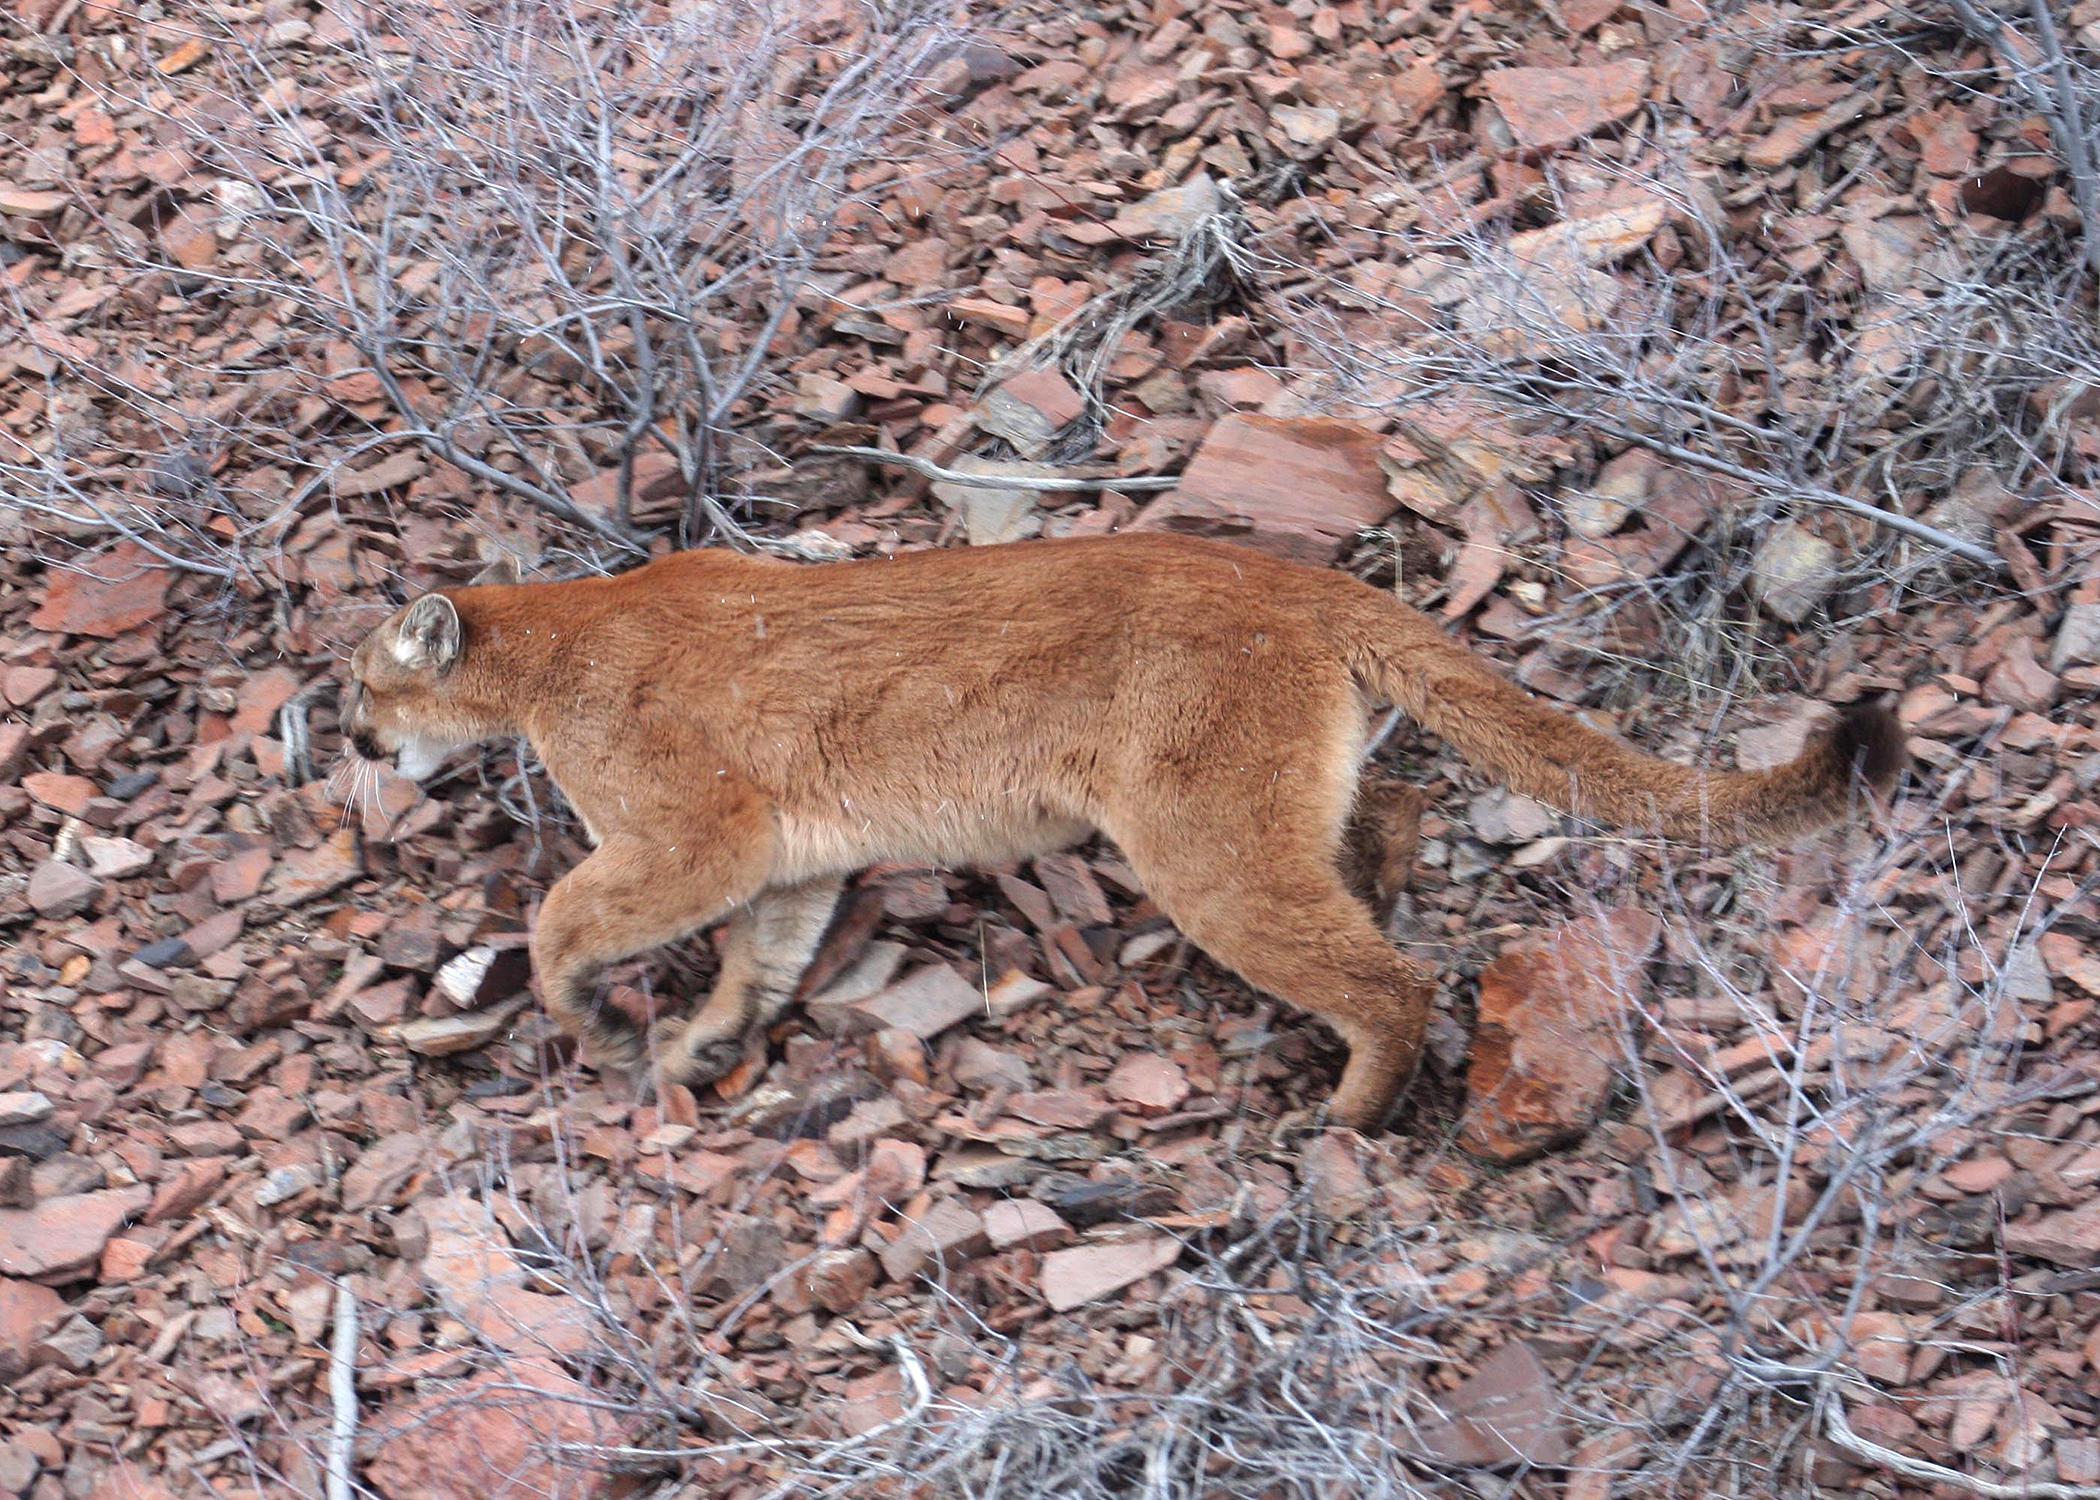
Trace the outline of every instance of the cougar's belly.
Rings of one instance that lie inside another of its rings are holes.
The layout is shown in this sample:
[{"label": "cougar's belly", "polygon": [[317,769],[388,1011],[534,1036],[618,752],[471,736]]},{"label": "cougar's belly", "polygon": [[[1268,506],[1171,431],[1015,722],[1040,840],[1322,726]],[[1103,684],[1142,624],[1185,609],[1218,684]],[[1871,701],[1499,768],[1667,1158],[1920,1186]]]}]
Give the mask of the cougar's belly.
[{"label": "cougar's belly", "polygon": [[849,802],[836,815],[782,811],[778,816],[781,879],[799,879],[849,872],[882,862],[956,867],[1006,863],[1060,850],[1081,842],[1094,831],[1089,821],[1036,806],[979,809],[946,802],[907,811],[853,807]]}]

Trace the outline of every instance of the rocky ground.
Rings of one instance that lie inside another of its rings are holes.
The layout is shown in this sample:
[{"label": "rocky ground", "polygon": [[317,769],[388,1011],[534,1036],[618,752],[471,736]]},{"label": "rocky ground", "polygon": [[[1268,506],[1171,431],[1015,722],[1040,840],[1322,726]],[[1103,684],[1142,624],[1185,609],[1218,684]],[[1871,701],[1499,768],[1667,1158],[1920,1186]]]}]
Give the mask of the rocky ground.
[{"label": "rocky ground", "polygon": [[[1340,1056],[1320,1027],[1248,992],[1181,942],[1110,847],[981,872],[875,869],[854,884],[797,1011],[722,1085],[645,1104],[569,1056],[530,1000],[524,940],[535,904],[580,846],[536,768],[504,748],[431,786],[333,773],[335,656],[410,591],[463,580],[498,546],[556,576],[619,562],[618,535],[676,510],[676,466],[605,467],[602,430],[545,450],[573,515],[520,493],[521,447],[419,444],[369,356],[278,305],[252,184],[213,155],[211,106],[303,108],[325,123],[356,58],[343,18],[285,0],[160,21],[73,0],[12,0],[0,211],[0,574],[0,1493],[42,1499],[324,1494],[332,1410],[355,1413],[354,1483],[391,1500],[500,1495],[1499,1495],[2100,1493],[2099,927],[2100,393],[2080,202],[2094,163],[2062,127],[2066,96],[2094,111],[2100,4],[2018,14],[1877,4],[1120,4],[1018,13],[945,56],[907,122],[938,174],[865,166],[737,417],[736,524],[815,556],[1159,526],[1229,536],[1391,585],[1542,694],[1663,753],[1756,767],[1785,760],[1826,703],[1895,694],[1918,765],[1898,801],[1799,851],[1753,856],[1604,835],[1487,786],[1403,725],[1379,759],[1429,792],[1413,886],[1393,931],[1447,981],[1424,1072],[1389,1135],[1277,1138],[1274,1122],[1326,1096]],[[512,410],[601,412],[589,375],[519,341],[494,353]],[[706,987],[705,941],[621,971],[619,1004],[675,1009]],[[346,183],[389,167],[348,134],[332,160]],[[880,447],[920,471],[815,448]]]}]

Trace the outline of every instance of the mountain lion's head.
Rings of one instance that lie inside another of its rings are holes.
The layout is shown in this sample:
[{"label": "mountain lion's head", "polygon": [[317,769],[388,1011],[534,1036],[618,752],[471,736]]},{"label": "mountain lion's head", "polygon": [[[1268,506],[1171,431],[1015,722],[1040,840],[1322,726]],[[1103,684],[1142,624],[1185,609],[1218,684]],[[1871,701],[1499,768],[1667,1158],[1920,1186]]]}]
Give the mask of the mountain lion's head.
[{"label": "mountain lion's head", "polygon": [[[368,760],[392,759],[400,775],[419,781],[429,779],[453,751],[503,731],[467,690],[465,664],[472,643],[458,607],[446,593],[431,593],[419,597],[369,634],[353,653],[340,716],[345,739],[359,757]],[[499,563],[476,578],[471,586],[519,581],[516,566]]]}]

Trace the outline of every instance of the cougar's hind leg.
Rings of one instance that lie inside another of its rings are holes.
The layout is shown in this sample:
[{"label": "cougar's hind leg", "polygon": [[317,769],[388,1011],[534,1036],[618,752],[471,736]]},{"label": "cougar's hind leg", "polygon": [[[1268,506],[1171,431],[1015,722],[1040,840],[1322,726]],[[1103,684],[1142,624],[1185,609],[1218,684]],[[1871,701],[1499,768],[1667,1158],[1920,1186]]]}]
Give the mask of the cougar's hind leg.
[{"label": "cougar's hind leg", "polygon": [[1329,1108],[1329,1120],[1363,1131],[1378,1129],[1416,1067],[1433,995],[1433,976],[1401,955],[1380,932],[1368,907],[1342,882],[1339,816],[1316,803],[1297,810],[1242,808],[1228,798],[1209,796],[1153,808],[1140,818],[1113,819],[1108,826],[1148,891],[1188,937],[1251,984],[1323,1019],[1337,1030],[1350,1050],[1347,1065]]},{"label": "cougar's hind leg", "polygon": [[1419,788],[1394,778],[1367,775],[1358,787],[1356,800],[1344,833],[1340,857],[1344,881],[1382,928],[1391,921],[1394,906],[1409,882],[1418,852],[1421,818],[1428,804],[1428,795]]}]

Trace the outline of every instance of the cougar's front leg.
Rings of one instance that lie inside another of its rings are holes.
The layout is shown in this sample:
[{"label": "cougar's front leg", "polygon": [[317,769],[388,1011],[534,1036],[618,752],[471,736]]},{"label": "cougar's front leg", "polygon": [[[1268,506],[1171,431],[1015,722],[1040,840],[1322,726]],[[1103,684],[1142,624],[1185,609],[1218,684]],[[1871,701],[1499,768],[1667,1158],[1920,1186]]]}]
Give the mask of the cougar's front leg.
[{"label": "cougar's front leg", "polygon": [[665,1081],[699,1085],[723,1076],[743,1059],[751,1031],[770,1025],[787,1007],[828,926],[840,892],[840,879],[829,877],[764,891],[732,917],[725,939],[720,972],[708,1001],[688,1023],[665,1023],[658,1035],[657,1066]]},{"label": "cougar's front leg", "polygon": [[759,894],[770,860],[764,813],[737,806],[710,820],[705,832],[691,832],[691,822],[669,825],[662,836],[613,835],[554,886],[540,908],[530,945],[544,1005],[563,1030],[579,1038],[597,1066],[636,1070],[645,1058],[645,1033],[630,1017],[598,1000],[595,981],[605,968],[714,922]]}]

